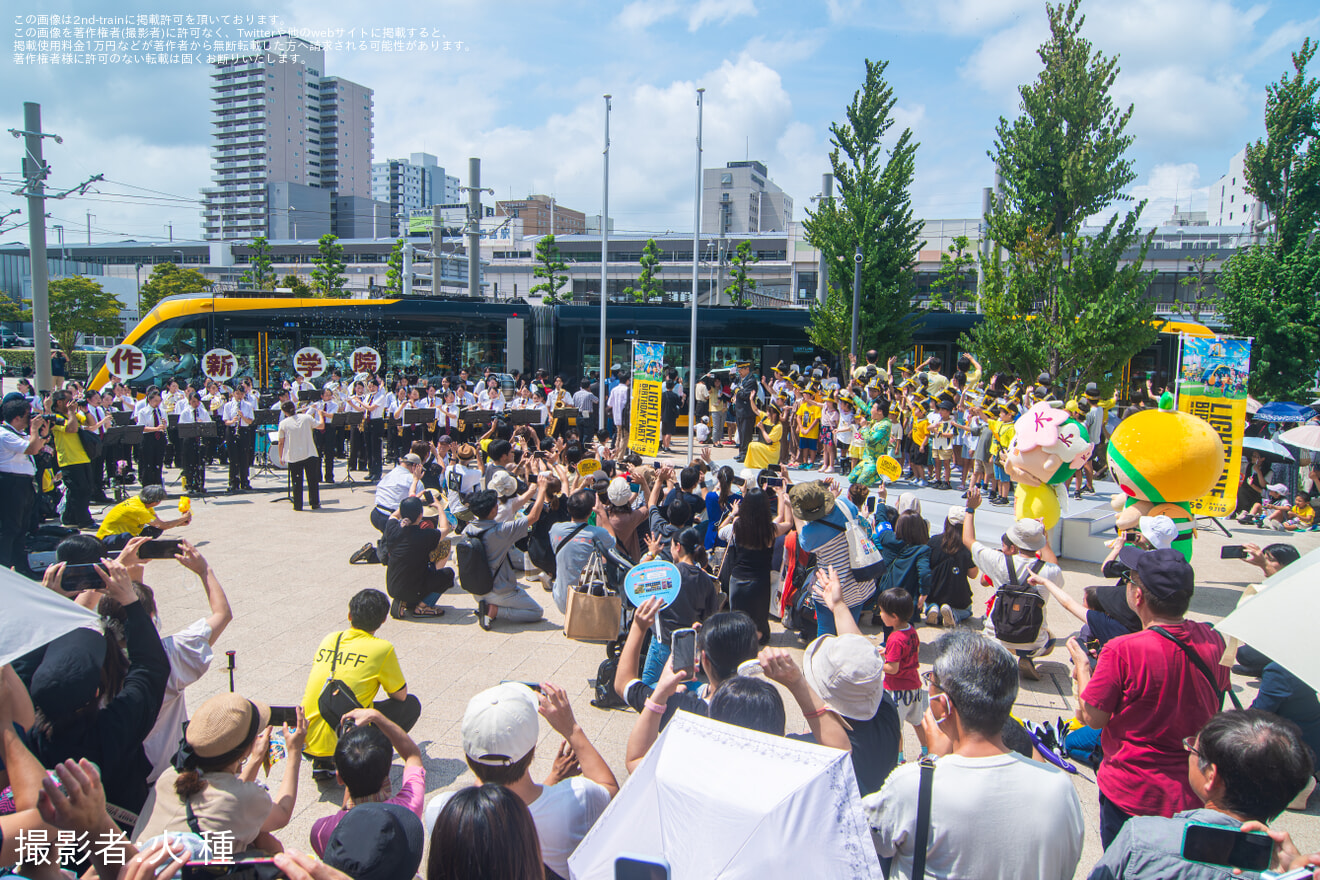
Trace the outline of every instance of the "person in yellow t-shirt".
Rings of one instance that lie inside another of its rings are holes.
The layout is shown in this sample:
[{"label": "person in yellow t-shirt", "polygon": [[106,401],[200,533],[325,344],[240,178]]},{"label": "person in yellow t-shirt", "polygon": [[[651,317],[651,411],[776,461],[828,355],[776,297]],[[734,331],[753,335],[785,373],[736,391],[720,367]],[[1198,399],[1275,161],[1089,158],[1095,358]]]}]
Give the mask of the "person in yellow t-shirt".
[{"label": "person in yellow t-shirt", "polygon": [[1294,505],[1290,508],[1290,517],[1283,525],[1286,531],[1304,531],[1313,527],[1316,513],[1305,495],[1297,494]]},{"label": "person in yellow t-shirt", "polygon": [[[321,695],[329,679],[340,680],[351,689],[360,707],[375,708],[406,732],[414,726],[420,715],[421,705],[416,695],[410,695],[393,644],[374,635],[389,616],[390,600],[383,591],[366,588],[356,594],[349,602],[349,628],[328,634],[319,645],[313,661],[302,703],[308,726],[305,754],[313,760],[314,778],[333,778],[335,771],[333,757],[338,739],[338,731],[322,717],[319,704]],[[387,699],[375,701],[378,690],[385,690]]]},{"label": "person in yellow t-shirt", "polygon": [[802,402],[797,407],[796,414],[798,447],[802,456],[800,466],[807,470],[814,469],[818,453],[822,411],[815,392],[808,391],[804,393]]},{"label": "person in yellow t-shirt", "polygon": [[62,390],[51,394],[51,407],[54,414],[51,424],[52,433],[65,494],[62,525],[85,528],[97,528],[89,509],[93,491],[90,459],[79,437],[78,431],[88,425],[88,417],[74,401],[68,391]]},{"label": "person in yellow t-shirt", "polygon": [[120,502],[106,512],[101,525],[96,534],[98,539],[124,534],[134,537],[143,536],[158,537],[164,530],[189,524],[191,520],[191,512],[173,520],[161,520],[156,509],[167,497],[167,491],[161,485],[149,485],[143,487],[136,497]]},{"label": "person in yellow t-shirt", "polygon": [[909,455],[913,473],[913,477],[919,487],[924,487],[926,483],[926,467],[928,462],[929,450],[930,429],[927,412],[918,404],[911,404],[911,425],[909,435],[910,440]]},{"label": "person in yellow t-shirt", "polygon": [[1011,480],[1003,464],[1003,456],[1011,445],[1016,430],[1011,408],[1001,404],[995,408],[995,418],[986,420],[992,435],[990,451],[994,474],[994,490],[989,499],[992,504],[1001,505],[1011,503],[1013,490]]}]

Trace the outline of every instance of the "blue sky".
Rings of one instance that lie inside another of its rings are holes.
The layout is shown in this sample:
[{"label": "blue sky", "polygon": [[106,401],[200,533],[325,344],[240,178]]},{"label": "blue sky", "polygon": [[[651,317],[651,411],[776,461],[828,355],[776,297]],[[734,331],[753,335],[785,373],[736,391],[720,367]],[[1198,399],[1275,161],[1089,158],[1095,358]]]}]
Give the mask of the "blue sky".
[{"label": "blue sky", "polygon": [[[467,156],[483,157],[483,181],[501,198],[543,191],[588,214],[600,212],[603,93],[612,93],[611,214],[620,230],[691,229],[696,115],[694,88],[705,86],[705,167],[748,156],[767,162],[772,178],[793,196],[798,221],[828,168],[828,130],[861,84],[864,58],[885,59],[898,102],[896,127],[911,126],[920,144],[913,198],[918,217],[975,217],[993,169],[986,154],[998,116],[1016,113],[1016,89],[1039,69],[1035,50],[1047,31],[1044,3],[1037,0],[834,0],[788,4],[754,0],[635,0],[631,3],[559,2],[394,3],[377,9],[346,0],[154,4],[83,1],[43,4],[42,12],[121,14],[144,12],[277,14],[292,28],[431,27],[466,45],[464,51],[406,57],[357,51],[328,53],[326,71],[375,88],[375,159],[431,151],[454,174],[465,177]],[[1265,87],[1290,67],[1289,52],[1320,31],[1316,6],[1302,0],[1258,4],[1224,0],[1087,0],[1085,33],[1097,47],[1122,56],[1116,96],[1135,105],[1132,196],[1152,200],[1143,219],[1150,224],[1167,218],[1176,196],[1183,209],[1205,209],[1207,190],[1246,141],[1261,137]],[[46,129],[62,134],[64,145],[46,145],[56,187],[101,171],[110,182],[99,193],[50,206],[71,240],[86,240],[86,212],[92,212],[93,241],[163,238],[172,222],[176,239],[197,234],[198,208],[185,201],[143,204],[144,188],[194,199],[209,180],[209,86],[206,67],[17,67],[7,45],[2,74],[8,101],[0,107],[4,128],[21,125],[22,100],[42,102]],[[4,182],[17,172],[18,143],[10,143]],[[0,213],[21,203],[8,194],[0,197]],[[27,237],[15,230],[0,241]]]}]

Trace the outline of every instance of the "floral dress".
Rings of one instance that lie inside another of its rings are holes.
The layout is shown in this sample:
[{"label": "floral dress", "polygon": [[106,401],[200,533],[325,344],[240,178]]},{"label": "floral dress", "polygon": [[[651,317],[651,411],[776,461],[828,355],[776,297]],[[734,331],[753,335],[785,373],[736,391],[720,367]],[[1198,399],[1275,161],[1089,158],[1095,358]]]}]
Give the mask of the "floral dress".
[{"label": "floral dress", "polygon": [[888,418],[884,418],[859,430],[859,435],[865,446],[863,457],[848,475],[849,482],[869,487],[875,485],[879,479],[876,469],[876,460],[888,452],[892,427]]}]

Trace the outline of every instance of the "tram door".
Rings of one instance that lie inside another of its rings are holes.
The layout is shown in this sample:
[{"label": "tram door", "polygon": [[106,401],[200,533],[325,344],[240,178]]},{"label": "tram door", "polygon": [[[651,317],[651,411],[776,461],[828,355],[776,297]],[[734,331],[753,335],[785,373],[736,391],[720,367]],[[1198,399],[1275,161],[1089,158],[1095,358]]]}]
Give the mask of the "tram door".
[{"label": "tram door", "polygon": [[282,387],[283,382],[294,378],[293,356],[299,348],[297,331],[291,330],[269,330],[250,328],[232,328],[229,334],[229,347],[239,363],[239,371],[236,378],[251,378],[256,388],[268,390]]}]

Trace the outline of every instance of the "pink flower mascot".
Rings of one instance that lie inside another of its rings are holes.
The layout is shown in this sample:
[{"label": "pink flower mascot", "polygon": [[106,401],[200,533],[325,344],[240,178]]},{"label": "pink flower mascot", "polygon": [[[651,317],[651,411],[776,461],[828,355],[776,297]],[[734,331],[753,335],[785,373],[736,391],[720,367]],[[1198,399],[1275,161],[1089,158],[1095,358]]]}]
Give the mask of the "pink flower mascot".
[{"label": "pink flower mascot", "polygon": [[1060,488],[1089,458],[1093,445],[1083,425],[1065,410],[1054,408],[1043,401],[1034,405],[1015,422],[1015,434],[1006,456],[1005,469],[1018,485],[1015,494],[1015,514],[1018,519],[1031,518],[1041,520],[1047,530],[1058,522],[1061,510],[1059,495]]}]

